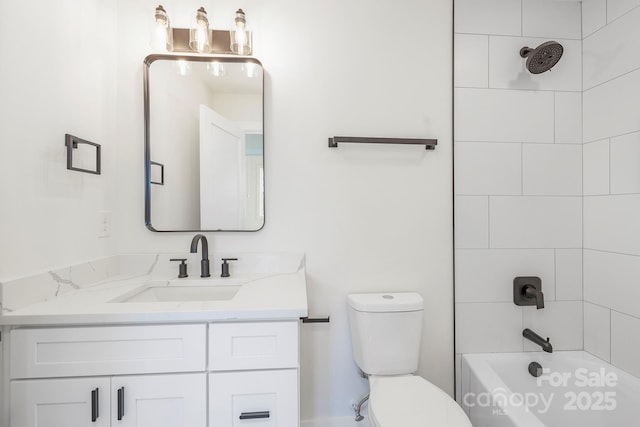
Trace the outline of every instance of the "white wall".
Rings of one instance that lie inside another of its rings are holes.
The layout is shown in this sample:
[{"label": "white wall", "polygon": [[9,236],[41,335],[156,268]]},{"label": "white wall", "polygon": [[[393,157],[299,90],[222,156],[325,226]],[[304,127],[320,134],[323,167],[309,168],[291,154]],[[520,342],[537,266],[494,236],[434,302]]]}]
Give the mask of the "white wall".
[{"label": "white wall", "polygon": [[[3,57],[0,69],[0,201],[0,281],[113,254],[113,238],[98,238],[100,211],[115,211],[113,186],[119,165],[116,161],[116,69],[116,3],[93,0],[79,2],[71,0],[30,2],[8,0],[0,2],[0,51]],[[65,132],[102,145],[102,175],[93,175],[66,170]]]},{"label": "white wall", "polygon": [[[454,64],[455,141],[456,311],[456,353],[528,351],[537,349],[522,338],[522,330],[528,327],[551,340],[555,350],[582,349],[582,213],[581,56],[580,3],[532,0],[456,0]],[[535,47],[548,40],[556,40],[564,46],[564,55],[552,71],[538,75],[529,74],[519,53],[523,46]],[[513,279],[517,276],[541,276],[546,308],[516,307],[513,302]]]},{"label": "white wall", "polygon": [[[266,74],[265,123],[266,227],[258,233],[214,233],[207,235],[215,251],[291,251],[307,253],[310,315],[331,315],[330,325],[303,325],[302,338],[302,418],[352,413],[351,402],[359,399],[366,388],[352,361],[345,296],[355,291],[419,291],[426,300],[425,327],[420,373],[451,393],[453,389],[453,357],[451,131],[451,48],[452,8],[449,0],[368,2],[361,0],[345,3],[336,0],[303,4],[290,0],[204,3],[217,28],[229,28],[236,8],[242,6],[254,31],[255,56],[263,63]],[[114,222],[120,252],[157,251],[188,251],[191,234],[155,234],[146,230],[143,223],[142,140],[142,59],[149,53],[148,38],[157,1],[119,1],[118,94],[119,141],[118,214]],[[327,147],[327,138],[336,135],[407,137],[438,137],[439,147],[431,153],[419,147],[355,146]],[[177,26],[189,25],[185,20],[202,3],[176,0],[163,3]]]},{"label": "white wall", "polygon": [[636,338],[640,332],[640,291],[637,283],[640,270],[640,231],[638,216],[640,209],[640,120],[638,113],[640,106],[640,60],[637,54],[640,48],[640,10],[638,1],[608,0],[585,0],[583,4],[584,48],[584,243],[584,304],[585,350],[639,377],[640,371],[637,365],[640,355],[640,345]]}]

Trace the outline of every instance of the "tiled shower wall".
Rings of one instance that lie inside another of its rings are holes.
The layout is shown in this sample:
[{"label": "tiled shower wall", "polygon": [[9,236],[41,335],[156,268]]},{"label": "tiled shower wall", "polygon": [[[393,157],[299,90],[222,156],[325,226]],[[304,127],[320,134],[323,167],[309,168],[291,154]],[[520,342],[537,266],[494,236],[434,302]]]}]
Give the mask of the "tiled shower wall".
[{"label": "tiled shower wall", "polygon": [[[579,2],[532,0],[455,0],[455,125],[455,129],[456,325],[456,353],[528,351],[537,349],[522,338],[522,329],[529,327],[544,337],[549,336],[555,350],[583,349],[582,228],[582,91],[581,8]],[[536,76],[529,73],[518,51],[525,46],[535,47],[548,40],[556,40],[565,47],[564,56],[552,71]],[[512,282],[515,276],[541,276],[546,308],[518,307],[513,304]]]},{"label": "tiled shower wall", "polygon": [[640,369],[637,362],[640,358],[640,291],[640,55],[640,0],[585,0],[583,4],[584,147],[584,344],[586,350],[639,377]]}]

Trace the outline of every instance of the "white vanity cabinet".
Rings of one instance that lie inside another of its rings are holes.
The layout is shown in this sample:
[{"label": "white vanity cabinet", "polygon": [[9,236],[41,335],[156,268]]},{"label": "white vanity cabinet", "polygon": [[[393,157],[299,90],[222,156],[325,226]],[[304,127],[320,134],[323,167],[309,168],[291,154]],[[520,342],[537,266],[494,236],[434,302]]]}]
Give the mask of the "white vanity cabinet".
[{"label": "white vanity cabinet", "polygon": [[56,379],[12,381],[10,389],[11,399],[11,427],[33,426],[44,427],[71,426],[75,427],[92,425],[98,427],[107,427],[111,426],[110,415],[110,378],[80,378],[78,379]]},{"label": "white vanity cabinet", "polygon": [[201,373],[192,374],[133,376],[55,379],[13,381],[11,385],[11,427],[78,427],[82,426],[163,427],[186,426],[206,427],[206,375]]},{"label": "white vanity cabinet", "polygon": [[18,328],[10,330],[5,344],[9,349],[9,363],[5,371],[10,379],[9,392],[8,417],[10,427],[219,427],[250,426],[271,427],[299,427],[299,357],[298,320],[281,321],[186,324],[42,328]]}]

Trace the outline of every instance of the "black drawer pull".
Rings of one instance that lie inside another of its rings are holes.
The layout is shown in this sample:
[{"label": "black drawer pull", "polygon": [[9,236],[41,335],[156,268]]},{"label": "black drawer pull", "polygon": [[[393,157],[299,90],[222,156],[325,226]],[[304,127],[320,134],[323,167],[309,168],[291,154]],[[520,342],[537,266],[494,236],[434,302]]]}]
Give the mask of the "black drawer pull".
[{"label": "black drawer pull", "polygon": [[124,387],[122,387],[117,390],[117,420],[119,421],[123,419],[124,415],[125,408],[124,407]]},{"label": "black drawer pull", "polygon": [[97,420],[99,416],[99,389],[97,388],[91,391],[91,421],[95,423]]},{"label": "black drawer pull", "polygon": [[268,411],[262,411],[258,412],[243,412],[239,417],[240,420],[251,419],[258,419],[269,418],[270,416],[270,412]]}]

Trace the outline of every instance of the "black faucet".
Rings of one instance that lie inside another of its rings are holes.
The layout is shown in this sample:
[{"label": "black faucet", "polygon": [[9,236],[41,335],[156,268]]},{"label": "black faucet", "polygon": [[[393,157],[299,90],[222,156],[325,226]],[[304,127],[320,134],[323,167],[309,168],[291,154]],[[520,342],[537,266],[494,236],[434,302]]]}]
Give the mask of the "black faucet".
[{"label": "black faucet", "polygon": [[550,342],[550,339],[548,338],[545,340],[540,336],[531,330],[527,328],[522,332],[523,337],[531,341],[536,344],[541,346],[542,350],[549,353],[553,353],[553,348]]},{"label": "black faucet", "polygon": [[198,234],[193,237],[191,244],[190,253],[197,253],[198,242],[201,241],[202,243],[202,249],[201,272],[201,278],[210,277],[210,262],[208,256],[208,242],[205,236],[201,234]]}]

